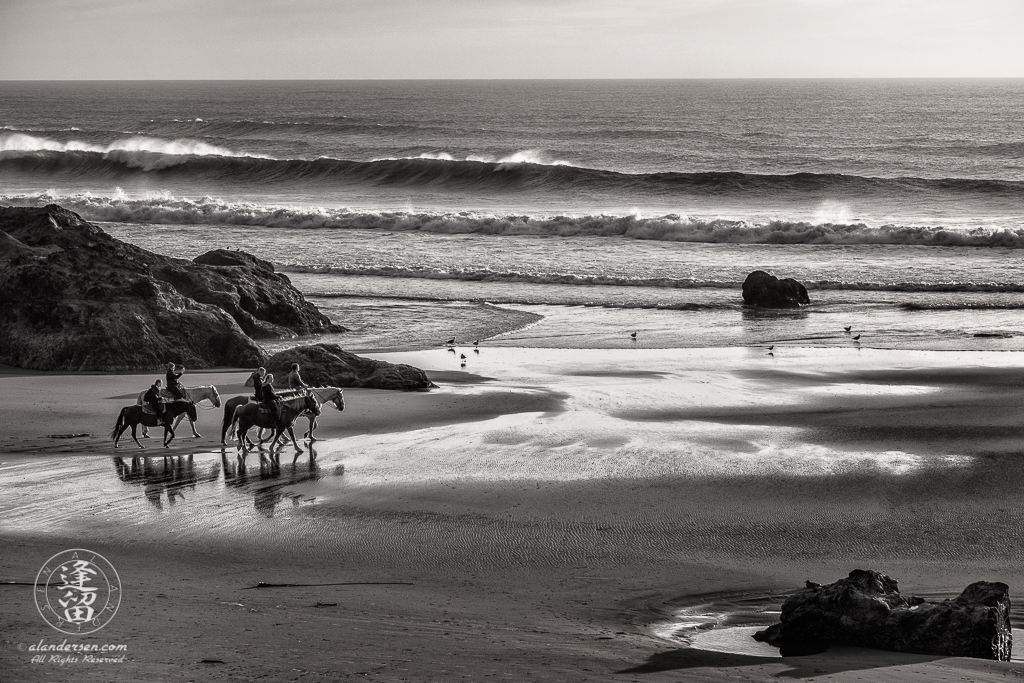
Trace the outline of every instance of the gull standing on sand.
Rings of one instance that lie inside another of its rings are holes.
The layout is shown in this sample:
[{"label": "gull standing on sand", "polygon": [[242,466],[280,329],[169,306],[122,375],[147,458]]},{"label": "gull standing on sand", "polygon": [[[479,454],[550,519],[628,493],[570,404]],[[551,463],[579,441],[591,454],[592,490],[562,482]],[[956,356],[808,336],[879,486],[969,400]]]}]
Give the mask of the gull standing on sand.
[{"label": "gull standing on sand", "polygon": [[450,346],[454,346],[456,342],[456,336],[454,336],[446,342],[446,345]]},{"label": "gull standing on sand", "polygon": [[633,340],[636,340],[637,336],[637,332],[635,331],[630,335]]},{"label": "gull standing on sand", "polygon": [[859,334],[851,338],[855,341],[859,341],[860,337],[861,339],[861,334]]},{"label": "gull standing on sand", "polygon": [[848,333],[851,331],[852,327],[853,326],[845,326],[844,329],[845,332]]}]

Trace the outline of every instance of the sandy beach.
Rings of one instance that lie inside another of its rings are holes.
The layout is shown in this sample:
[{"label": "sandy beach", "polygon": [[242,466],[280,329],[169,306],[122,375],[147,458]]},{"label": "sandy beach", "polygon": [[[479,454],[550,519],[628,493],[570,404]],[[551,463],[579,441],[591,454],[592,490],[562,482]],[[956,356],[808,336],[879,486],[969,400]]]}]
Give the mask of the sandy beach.
[{"label": "sandy beach", "polygon": [[[1003,680],[1024,674],[1024,664],[906,655],[845,648],[810,657],[786,658],[755,648],[748,631],[778,618],[772,611],[805,580],[832,582],[855,568],[878,569],[899,580],[903,592],[934,598],[953,596],[974,580],[1004,581],[1019,603],[1024,512],[1018,502],[1024,475],[1020,459],[1023,364],[1016,353],[777,348],[771,358],[761,348],[590,350],[484,348],[460,371],[456,356],[443,350],[374,355],[423,367],[441,387],[425,394],[346,389],[346,411],[324,407],[313,457],[284,446],[278,465],[254,452],[243,463],[219,444],[221,411],[199,411],[200,439],[190,439],[187,424],[167,452],[152,438],[142,452],[126,436],[117,452],[107,436],[119,411],[153,380],[147,375],[64,375],[3,369],[0,380],[4,419],[0,429],[0,577],[3,594],[0,640],[7,680],[185,681],[200,680],[450,680],[669,681],[809,679],[898,681]],[[66,548],[89,548],[112,561],[124,586],[121,608],[107,628],[68,642],[128,644],[126,662],[37,664],[17,646],[64,638],[41,620],[30,587],[45,559]],[[243,393],[246,371],[188,372],[186,386],[215,384],[224,398]]]}]

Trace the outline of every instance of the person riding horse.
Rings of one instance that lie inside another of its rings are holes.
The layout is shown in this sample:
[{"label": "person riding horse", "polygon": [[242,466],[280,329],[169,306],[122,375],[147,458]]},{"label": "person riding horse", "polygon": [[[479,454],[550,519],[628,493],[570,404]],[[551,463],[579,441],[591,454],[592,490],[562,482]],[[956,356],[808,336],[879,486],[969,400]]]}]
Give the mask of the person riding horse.
[{"label": "person riding horse", "polygon": [[275,422],[280,423],[282,415],[282,405],[281,401],[273,387],[274,377],[272,374],[267,374],[262,384],[261,401],[265,405],[270,409],[275,416]]},{"label": "person riding horse", "polygon": [[291,367],[291,371],[288,376],[288,385],[290,390],[295,390],[304,395],[310,387],[303,381],[299,372],[300,368],[298,363],[293,363]]},{"label": "person riding horse", "polygon": [[161,380],[157,379],[153,385],[149,389],[143,397],[145,403],[149,404],[157,418],[165,424],[167,423],[165,407],[160,395],[161,391]]},{"label": "person riding horse", "polygon": [[257,402],[262,402],[262,390],[266,375],[266,370],[262,366],[252,373],[246,383],[247,386],[250,382],[254,388],[254,397]]},{"label": "person riding horse", "polygon": [[184,390],[179,381],[180,378],[185,371],[184,366],[180,366],[180,370],[176,368],[175,363],[171,362],[167,364],[166,381],[166,391],[176,400],[187,400]]}]

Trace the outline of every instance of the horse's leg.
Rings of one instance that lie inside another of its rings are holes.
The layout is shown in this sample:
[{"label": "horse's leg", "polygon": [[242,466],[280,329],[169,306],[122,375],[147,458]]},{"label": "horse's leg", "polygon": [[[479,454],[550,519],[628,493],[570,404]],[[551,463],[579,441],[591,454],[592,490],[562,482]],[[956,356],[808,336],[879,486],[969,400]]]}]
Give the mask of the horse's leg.
[{"label": "horse's leg", "polygon": [[292,426],[288,426],[287,431],[295,448],[300,454],[303,450],[297,443]]},{"label": "horse's leg", "polygon": [[[188,418],[190,426],[192,430],[194,438],[201,438],[201,436],[196,429],[195,422],[192,421],[191,418]],[[176,429],[181,421],[186,416],[183,412],[177,419],[174,425]]]},{"label": "horse's leg", "polygon": [[164,442],[163,444],[165,448],[169,448],[169,444],[174,438],[175,434],[174,429],[172,425],[168,423],[169,424],[165,424]]},{"label": "horse's leg", "polygon": [[137,437],[137,429],[138,423],[131,423],[131,430],[133,439],[140,449],[146,449],[139,441]]}]

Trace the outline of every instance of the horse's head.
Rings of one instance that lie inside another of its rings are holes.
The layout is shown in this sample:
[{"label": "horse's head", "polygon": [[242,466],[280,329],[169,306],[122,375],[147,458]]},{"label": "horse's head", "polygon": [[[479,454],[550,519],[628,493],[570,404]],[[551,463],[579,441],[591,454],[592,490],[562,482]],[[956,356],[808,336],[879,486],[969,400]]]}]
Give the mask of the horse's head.
[{"label": "horse's head", "polygon": [[211,386],[212,395],[210,400],[215,408],[219,408],[221,405],[221,399],[218,391],[215,386]]},{"label": "horse's head", "polygon": [[343,395],[343,390],[339,388],[336,390],[336,394],[332,397],[331,401],[335,407],[339,411],[344,411],[345,407],[345,403]]},{"label": "horse's head", "polygon": [[304,397],[304,409],[317,417],[321,414],[321,410],[320,405],[315,396],[311,392]]},{"label": "horse's head", "polygon": [[186,412],[188,417],[191,421],[196,422],[198,418],[197,417],[197,411],[195,403],[190,401],[186,406]]}]

